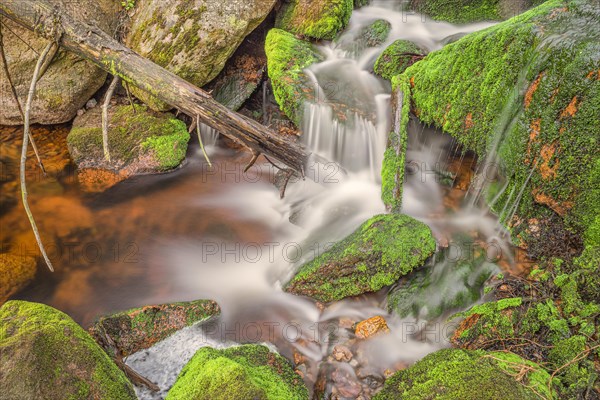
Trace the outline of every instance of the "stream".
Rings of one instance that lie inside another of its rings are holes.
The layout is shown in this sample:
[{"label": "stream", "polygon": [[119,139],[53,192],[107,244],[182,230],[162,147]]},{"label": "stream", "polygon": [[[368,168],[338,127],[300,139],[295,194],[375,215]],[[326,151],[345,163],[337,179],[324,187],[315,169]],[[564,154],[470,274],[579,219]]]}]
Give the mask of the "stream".
[{"label": "stream", "polygon": [[[467,247],[487,254],[472,274],[514,272],[518,269],[513,250],[501,225],[479,200],[470,198],[468,188],[478,162],[472,153],[463,152],[451,138],[414,120],[410,124],[403,212],[430,225],[438,242],[438,254],[429,262],[430,284],[415,295],[429,306],[418,305],[412,314],[403,318],[387,312],[386,290],[326,305],[282,292],[281,287],[300,265],[324,251],[374,215],[386,212],[380,196],[380,169],[391,124],[390,85],[370,72],[378,54],[396,39],[409,39],[431,51],[441,48],[447,38],[486,28],[490,23],[456,26],[403,12],[393,1],[373,1],[371,5],[354,11],[349,27],[336,42],[323,42],[318,49],[326,59],[307,70],[319,95],[315,103],[305,103],[302,141],[316,153],[336,163],[315,166],[306,172],[309,179],[290,182],[283,201],[273,183],[278,169],[263,160],[243,173],[250,156],[212,143],[208,150],[213,166],[209,168],[197,145],[190,145],[185,166],[169,174],[131,178],[102,193],[92,194],[81,192],[74,167],[64,163],[68,126],[36,127],[33,132],[44,154],[57,161],[49,161],[49,177],[38,173],[31,157],[28,165],[31,206],[58,272],[51,274],[41,267],[34,283],[14,297],[45,303],[64,311],[87,328],[98,315],[144,305],[205,298],[217,301],[223,311],[219,318],[187,328],[151,348],[127,357],[127,364],[162,388],[158,394],[137,388],[140,399],[162,399],[184,365],[200,346],[226,347],[236,343],[265,342],[298,364],[309,389],[318,386],[343,398],[370,397],[390,372],[403,368],[431,352],[450,345],[447,340],[453,326],[444,320],[459,309],[450,307],[434,318],[428,316],[427,308],[444,307],[444,297],[463,291],[464,276],[454,273],[457,259],[468,258]],[[22,243],[34,243],[21,205],[16,205],[0,219],[2,243],[14,250],[37,255],[37,250]],[[362,28],[381,18],[393,25],[388,39],[381,46],[356,49],[352,44]],[[372,316],[384,316],[392,333],[358,343],[352,336],[350,326]],[[13,171],[18,167],[21,130],[2,127],[2,170]],[[342,363],[331,358],[332,348],[339,344],[354,348],[352,361]]]}]

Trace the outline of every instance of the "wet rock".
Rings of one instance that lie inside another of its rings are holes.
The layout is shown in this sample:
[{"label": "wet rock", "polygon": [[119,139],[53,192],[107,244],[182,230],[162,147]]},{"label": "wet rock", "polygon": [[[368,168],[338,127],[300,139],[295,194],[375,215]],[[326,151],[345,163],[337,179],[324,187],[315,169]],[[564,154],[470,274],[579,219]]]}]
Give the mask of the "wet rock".
[{"label": "wet rock", "polygon": [[101,317],[89,330],[92,336],[106,348],[114,346],[122,356],[126,356],[149,347],[171,335],[178,330],[218,314],[220,310],[216,302],[209,300],[199,300],[190,302],[172,303],[160,305],[147,306],[117,313],[112,315]]},{"label": "wet rock", "polygon": [[2,355],[2,363],[0,367],[0,385],[3,389],[2,397],[13,399],[61,399],[66,398],[89,399],[137,399],[132,386],[124,374],[84,330],[65,314],[46,305],[21,301],[9,301],[0,308],[0,351]]},{"label": "wet rock", "polygon": [[283,289],[289,292],[311,297],[323,302],[327,302],[378,290],[387,285],[391,285],[401,277],[421,265],[435,251],[435,242],[428,227],[422,223],[402,214],[389,214],[375,216],[360,226],[355,232],[335,245],[328,251],[302,266],[296,275]]},{"label": "wet rock", "polygon": [[426,55],[426,51],[416,44],[408,40],[399,39],[395,41],[383,51],[379,57],[378,57],[374,66],[374,72],[383,78],[391,81],[393,77],[400,74],[406,70],[407,68]]},{"label": "wet rock", "polygon": [[281,9],[277,14],[276,27],[280,28],[292,33],[301,35],[316,39],[325,39],[332,40],[343,29],[348,25],[353,8],[353,0],[293,0],[284,4]]},{"label": "wet rock", "polygon": [[67,141],[71,156],[79,168],[99,168],[116,171],[126,176],[130,176],[142,173],[168,171],[178,166],[184,158],[187,150],[187,143],[190,137],[184,123],[176,119],[170,114],[160,114],[151,112],[144,106],[135,106],[135,110],[130,106],[112,106],[109,112],[109,121],[108,144],[111,160],[109,161],[104,158],[101,127],[101,107],[93,108],[75,120],[71,131],[68,136]]},{"label": "wet rock", "polygon": [[355,330],[355,334],[358,338],[362,339],[366,339],[381,333],[387,333],[390,331],[384,318],[380,316],[375,316],[363,321],[358,323]]},{"label": "wet rock", "polygon": [[513,400],[539,399],[541,395],[545,398],[552,398],[553,394],[548,389],[549,374],[536,364],[510,353],[500,352],[488,353],[481,351],[467,351],[456,349],[443,349],[429,355],[407,369],[396,373],[386,380],[384,387],[373,399],[382,400],[399,398],[406,399],[423,399],[427,398],[444,399],[463,399],[492,400],[499,399]]},{"label": "wet rock", "polygon": [[[32,106],[31,117],[31,124],[57,124],[71,120],[87,101],[104,83],[107,74],[98,67],[66,50],[60,49],[39,81]],[[3,44],[12,80],[21,103],[27,96],[33,71],[39,55],[48,42],[29,30],[6,18],[3,21]],[[104,0],[89,2],[82,2],[75,8],[69,0],[57,0],[52,3],[64,3],[63,9],[71,15],[97,26],[107,32],[112,32],[118,20],[119,2],[114,0]],[[8,80],[4,73],[4,69],[0,67],[0,125],[22,125],[22,118],[11,91]]]},{"label": "wet rock", "polygon": [[93,98],[89,100],[88,100],[85,106],[86,106],[87,109],[90,109],[96,107],[97,103],[97,100]]},{"label": "wet rock", "polygon": [[480,298],[486,281],[499,271],[498,267],[482,255],[471,259],[456,261],[442,259],[432,267],[418,271],[405,280],[401,282],[388,293],[388,311],[397,313],[401,318],[412,316],[427,320],[437,317],[448,311],[471,305]]},{"label": "wet rock", "polygon": [[[264,19],[274,6],[276,0],[247,1],[243,0],[225,1],[200,0],[196,1],[184,0],[176,0],[167,2],[160,0],[142,0],[137,2],[131,23],[131,29],[126,39],[127,45],[140,54],[197,86],[203,86],[215,78],[224,67],[226,62],[247,35],[251,33]],[[133,93],[153,109],[163,111],[171,108],[146,92],[132,88]]]},{"label": "wet rock", "polygon": [[268,72],[271,82],[274,96],[281,109],[289,119],[299,126],[302,119],[304,102],[307,99],[315,98],[314,86],[304,72],[304,69],[321,60],[320,56],[309,42],[299,39],[292,34],[280,29],[271,29],[268,34],[265,45],[268,67]]},{"label": "wet rock", "polygon": [[289,362],[278,354],[269,351],[267,347],[260,345],[244,345],[220,350],[207,347],[198,350],[179,375],[176,382],[167,395],[167,400],[188,400],[211,399],[219,400],[240,399],[280,399],[301,400],[308,399],[308,391],[299,375],[294,372]]},{"label": "wet rock", "polygon": [[332,355],[333,357],[336,361],[345,362],[349,362],[352,358],[353,357],[352,353],[348,347],[341,345],[336,345],[333,349]]},{"label": "wet rock", "polygon": [[6,253],[2,253],[0,256],[0,304],[4,303],[10,296],[18,292],[26,286],[35,276],[37,268],[36,259],[33,257],[23,256]]},{"label": "wet rock", "polygon": [[387,38],[391,29],[391,25],[387,20],[379,19],[366,26],[362,29],[353,37],[348,37],[348,35],[344,35],[345,40],[341,40],[337,43],[340,48],[345,50],[349,53],[354,55],[361,54],[366,49],[370,47],[376,47],[382,45]]}]

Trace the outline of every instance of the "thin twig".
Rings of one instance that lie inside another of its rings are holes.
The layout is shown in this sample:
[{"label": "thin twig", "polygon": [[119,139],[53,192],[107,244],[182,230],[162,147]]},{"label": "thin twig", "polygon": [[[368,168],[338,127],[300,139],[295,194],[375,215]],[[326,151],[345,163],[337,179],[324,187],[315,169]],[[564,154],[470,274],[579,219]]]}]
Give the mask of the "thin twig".
[{"label": "thin twig", "polygon": [[[4,39],[2,33],[2,24],[0,24],[0,57],[2,62],[3,68],[5,74],[18,109],[23,121],[25,118],[23,110],[19,100],[17,92],[12,80],[8,67],[8,62],[4,50]],[[46,176],[45,168],[42,161],[36,144],[32,134],[30,132],[29,138],[37,160],[39,168],[40,168],[44,176]]]},{"label": "thin twig", "polygon": [[196,116],[196,126],[199,143],[202,151],[207,162],[209,166],[209,168],[212,168],[212,164],[205,150],[203,142],[201,137],[200,122],[200,117],[198,113]]},{"label": "thin twig", "polygon": [[124,81],[124,85],[129,101],[130,104],[133,110],[134,115],[135,114],[137,113],[131,93],[128,82]]},{"label": "thin twig", "polygon": [[52,42],[52,47],[48,55],[47,56],[45,61],[40,70],[39,76],[38,77],[38,81],[40,80],[47,70],[56,54],[57,54],[59,47],[57,43],[56,42]]},{"label": "thin twig", "polygon": [[31,225],[38,245],[45,261],[50,271],[54,271],[52,264],[45,250],[36,224],[30,209],[27,198],[26,179],[25,171],[27,155],[28,141],[30,133],[30,118],[31,106],[35,92],[37,82],[42,65],[45,59],[52,47],[53,43],[49,43],[44,49],[37,62],[31,82],[25,107],[23,141],[20,165],[20,181],[23,205]]},{"label": "thin twig", "polygon": [[259,152],[253,152],[253,156],[252,158],[245,168],[243,172],[246,173],[255,163],[259,157],[261,153]]},{"label": "thin twig", "polygon": [[560,371],[574,363],[579,361],[583,359],[589,355],[589,353],[598,348],[600,348],[600,344],[592,347],[583,351],[576,356],[575,358],[564,364],[553,372],[549,380],[548,385],[548,387],[551,391],[551,385],[554,378],[556,374],[558,374]]},{"label": "thin twig", "polygon": [[110,103],[112,97],[116,87],[120,80],[120,78],[116,75],[115,75],[106,93],[102,108],[102,133],[103,147],[104,157],[106,161],[110,162],[111,160],[109,148],[108,143],[108,110]]}]

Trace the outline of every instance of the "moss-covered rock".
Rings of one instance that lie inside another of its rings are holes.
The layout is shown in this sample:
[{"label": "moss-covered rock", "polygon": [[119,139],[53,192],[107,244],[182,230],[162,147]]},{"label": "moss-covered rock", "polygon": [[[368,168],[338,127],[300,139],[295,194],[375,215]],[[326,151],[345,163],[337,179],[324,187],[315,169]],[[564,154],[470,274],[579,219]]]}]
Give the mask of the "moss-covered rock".
[{"label": "moss-covered rock", "polygon": [[[85,60],[66,50],[60,49],[38,83],[31,110],[31,124],[58,124],[71,120],[76,114],[103,84],[106,78],[106,73],[89,61]],[[48,42],[32,31],[4,17],[2,24],[3,45],[11,78],[22,106],[27,96],[33,72],[39,55]],[[74,8],[71,0],[57,0],[52,3],[65,6],[63,8],[69,15],[96,26],[107,32],[113,32],[118,22],[119,1],[113,0],[104,0],[83,2]],[[8,79],[5,75],[4,68],[0,68],[0,125],[19,125],[23,123],[20,111],[12,93]]]},{"label": "moss-covered rock", "polygon": [[295,294],[308,296],[323,302],[327,302],[378,290],[395,282],[400,278],[423,264],[426,259],[433,254],[436,245],[429,228],[424,224],[408,216],[400,214],[387,214],[373,217],[364,223],[353,233],[335,245],[328,251],[302,266],[295,277],[285,286],[285,290]]},{"label": "moss-covered rock", "polygon": [[71,156],[79,168],[100,168],[123,171],[129,176],[138,173],[168,171],[178,166],[185,157],[188,141],[190,136],[184,123],[176,119],[170,114],[161,114],[148,111],[146,106],[135,106],[135,110],[130,106],[114,106],[109,109],[109,119],[108,144],[111,160],[105,160],[103,151],[101,125],[101,111],[99,107],[90,110],[75,120],[72,129],[67,138],[67,142]]},{"label": "moss-covered rock", "polygon": [[402,73],[410,66],[423,57],[426,53],[426,51],[413,42],[406,40],[400,39],[395,41],[383,51],[376,61],[374,68],[375,73],[385,79],[390,80],[395,76]]},{"label": "moss-covered rock", "polygon": [[[261,23],[274,6],[275,0],[248,1],[176,0],[172,1],[152,0],[138,0],[132,18],[130,31],[126,39],[127,45],[140,54],[197,86],[203,86],[215,78],[224,67],[226,62],[247,35]],[[132,88],[136,96],[156,111],[167,111],[169,106],[153,97],[147,92]]]},{"label": "moss-covered rock", "polygon": [[360,54],[370,47],[376,47],[382,45],[386,40],[391,30],[391,23],[382,19],[378,19],[367,25],[352,35],[344,34],[343,37],[337,40],[337,47],[352,55]]},{"label": "moss-covered rock", "polygon": [[35,276],[37,268],[37,264],[35,258],[26,256],[20,256],[15,254],[3,253],[0,256],[0,304],[4,303],[9,297],[25,287]]},{"label": "moss-covered rock", "polygon": [[498,272],[498,267],[494,264],[487,261],[482,256],[473,260],[463,260],[456,262],[442,260],[431,268],[425,268],[414,273],[401,282],[388,293],[388,312],[394,312],[403,318],[413,315],[420,318],[428,319],[435,318],[450,310],[468,306],[476,302],[482,296],[484,284],[494,273]]},{"label": "moss-covered rock", "polygon": [[[514,241],[523,246],[536,239],[529,225],[554,218],[567,230],[581,235],[593,220],[598,201],[584,194],[590,175],[598,165],[598,141],[600,137],[600,83],[598,71],[600,60],[599,31],[591,28],[600,17],[600,11],[584,0],[567,1],[551,0],[536,8],[514,18],[484,30],[470,34],[438,51],[432,53],[393,79],[396,90],[409,91],[415,113],[423,122],[435,125],[454,136],[465,148],[475,150],[480,156],[497,154],[501,173],[509,182],[500,194],[501,185],[491,185],[488,195],[489,199],[497,197],[494,207],[501,219],[511,230]],[[383,164],[384,189],[394,188],[393,175]],[[388,207],[394,207],[394,202],[383,192]],[[552,40],[567,35],[569,40]],[[537,236],[542,241],[548,241],[545,237]]]},{"label": "moss-covered rock", "polygon": [[331,40],[335,38],[338,33],[347,26],[354,6],[353,0],[292,0],[288,3],[284,3],[277,16],[276,27],[292,33],[301,35],[316,39],[326,39]]},{"label": "moss-covered rock", "polygon": [[522,1],[502,0],[460,0],[450,2],[446,0],[410,0],[408,7],[435,20],[445,21],[458,24],[489,20],[503,20],[519,14],[525,11],[529,8],[541,4],[544,0],[526,0]]},{"label": "moss-covered rock", "polygon": [[167,395],[167,400],[216,400],[243,399],[276,400],[282,399],[299,400],[308,399],[308,392],[300,376],[294,372],[289,361],[277,354],[269,351],[267,347],[260,345],[244,345],[220,350],[206,347],[198,350],[179,375],[176,382]]},{"label": "moss-covered rock", "polygon": [[197,300],[190,302],[183,302],[158,305],[146,306],[125,311],[99,318],[90,329],[90,333],[99,343],[116,347],[120,354],[126,356],[150,347],[179,330],[185,327],[219,314],[220,310],[218,305],[212,300]]},{"label": "moss-covered rock", "polygon": [[267,58],[268,74],[272,84],[274,96],[284,114],[298,126],[302,119],[304,101],[315,97],[314,88],[309,79],[303,71],[312,64],[321,60],[320,56],[309,42],[298,39],[293,34],[277,28],[270,30],[267,36],[265,46]]},{"label": "moss-covered rock", "polygon": [[[493,400],[500,399],[511,400],[539,399],[541,395],[548,399],[554,398],[548,388],[549,374],[538,365],[513,354],[500,352],[466,351],[458,349],[443,349],[429,355],[409,368],[398,372],[386,380],[384,387],[374,398],[374,400],[398,399],[409,400],[435,399],[440,400]],[[520,381],[515,378],[521,376]]]},{"label": "moss-covered rock", "polygon": [[0,367],[0,385],[3,397],[13,399],[137,399],[132,386],[124,374],[84,330],[65,314],[46,305],[21,301],[9,301],[0,308],[0,352],[2,356]]}]

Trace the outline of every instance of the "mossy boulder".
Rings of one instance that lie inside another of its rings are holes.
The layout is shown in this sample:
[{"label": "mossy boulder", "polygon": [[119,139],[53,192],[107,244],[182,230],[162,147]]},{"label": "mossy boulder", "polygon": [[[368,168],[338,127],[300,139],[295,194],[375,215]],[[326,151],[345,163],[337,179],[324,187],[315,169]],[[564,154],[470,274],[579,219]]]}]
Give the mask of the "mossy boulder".
[{"label": "mossy boulder", "polygon": [[3,397],[13,399],[114,399],[133,400],[137,399],[132,386],[124,374],[86,332],[69,317],[63,313],[46,305],[21,301],[9,301],[0,308],[0,351],[2,355],[2,362],[0,366],[0,385]]},{"label": "mossy boulder", "polygon": [[284,289],[295,294],[308,296],[323,302],[328,302],[375,291],[394,283],[400,278],[423,264],[427,258],[433,254],[436,244],[429,228],[424,224],[408,216],[400,214],[386,214],[376,216],[363,223],[356,231],[313,260],[303,265]]},{"label": "mossy boulder", "polygon": [[[75,117],[77,112],[104,84],[107,74],[92,63],[79,57],[61,47],[38,83],[32,106],[30,120],[31,124],[55,124],[67,122]],[[22,106],[27,96],[35,66],[39,55],[49,42],[30,30],[4,17],[2,24],[3,45],[11,78]],[[53,4],[64,5],[63,10],[74,17],[94,25],[107,32],[113,32],[119,19],[118,14],[120,7],[118,0],[104,0],[83,2],[76,7],[69,0],[57,0]],[[0,69],[0,125],[21,125],[23,121],[3,68]]]},{"label": "mossy boulder", "polygon": [[338,47],[353,55],[361,54],[365,50],[370,47],[376,47],[382,45],[386,40],[391,30],[391,23],[382,19],[378,19],[365,26],[354,35],[344,35],[342,40],[338,40]]},{"label": "mossy boulder", "polygon": [[279,28],[295,34],[299,34],[310,38],[331,40],[335,38],[339,32],[345,28],[349,22],[354,5],[352,0],[293,0],[284,4],[278,13],[275,27]]},{"label": "mossy boulder", "polygon": [[[273,8],[276,0],[248,1],[244,0],[226,1],[198,0],[176,0],[172,1],[152,0],[137,0],[131,23],[131,29],[125,40],[127,45],[138,53],[197,86],[203,86],[215,78],[224,67],[226,62],[247,35],[253,31],[265,18]],[[153,97],[149,86],[150,93],[132,88],[135,95],[156,111],[168,111],[169,106]]]},{"label": "mossy boulder", "polygon": [[388,309],[390,313],[394,312],[402,318],[413,316],[426,319],[436,318],[446,312],[471,305],[479,299],[483,292],[484,284],[494,273],[499,272],[497,266],[481,257],[471,260],[463,260],[459,261],[441,260],[432,267],[422,269],[405,278],[388,293]]},{"label": "mossy boulder", "polygon": [[179,375],[176,382],[167,395],[166,400],[217,400],[242,399],[275,400],[283,399],[298,400],[308,400],[308,391],[299,375],[294,372],[290,363],[284,358],[261,345],[244,345],[220,350],[207,347],[198,350]]},{"label": "mossy boulder", "polygon": [[108,144],[111,160],[104,159],[101,125],[101,111],[100,107],[95,108],[75,119],[72,129],[67,138],[70,155],[79,168],[101,168],[109,170],[118,170],[129,176],[141,173],[168,171],[178,166],[185,157],[187,146],[190,136],[184,123],[176,119],[170,114],[162,114],[149,111],[147,107],[135,105],[135,110],[130,106],[114,106],[109,109],[109,119]]},{"label": "mossy boulder", "polygon": [[33,257],[23,256],[7,253],[2,253],[0,256],[0,304],[4,303],[9,297],[25,287],[35,276],[37,268],[36,259]]},{"label": "mossy boulder", "polygon": [[[598,142],[600,138],[600,83],[598,68],[600,62],[599,31],[592,28],[600,17],[600,10],[584,0],[567,1],[551,0],[521,15],[487,29],[470,34],[438,51],[432,53],[392,79],[397,96],[407,97],[404,103],[411,102],[416,115],[425,123],[434,125],[453,135],[464,148],[474,150],[482,157],[490,154],[498,156],[489,168],[482,168],[489,182],[496,169],[509,182],[490,186],[486,197],[497,199],[493,206],[502,221],[510,230],[515,243],[525,247],[537,240],[547,242],[547,238],[535,234],[535,224],[553,220],[552,232],[560,229],[582,235],[598,214],[598,199],[585,194],[599,164]],[[400,172],[387,168],[384,161],[383,179],[384,199],[389,207],[395,207],[393,196],[386,196],[385,191],[399,191],[398,185]],[[395,141],[404,141],[405,126],[394,129],[400,133]],[[392,167],[401,167],[399,163],[387,158]],[[409,119],[403,112],[401,120],[403,125]],[[567,35],[569,40],[552,40]]]},{"label": "mossy boulder", "polygon": [[475,22],[489,20],[503,20],[519,14],[531,7],[541,4],[544,0],[525,0],[521,1],[503,0],[460,0],[450,2],[446,0],[409,0],[408,7],[413,10],[426,15],[434,20],[445,21],[458,24]]},{"label": "mossy boulder", "polygon": [[181,329],[220,313],[220,309],[216,302],[209,300],[198,300],[190,302],[183,302],[146,306],[125,311],[106,316],[100,317],[88,331],[100,344],[114,346],[120,354],[126,356],[150,347]]},{"label": "mossy boulder", "polygon": [[426,53],[426,51],[413,42],[406,40],[400,39],[395,41],[383,51],[377,59],[374,68],[374,73],[387,80],[390,80],[395,76],[402,73],[410,66],[423,57]]},{"label": "mossy boulder", "polygon": [[468,351],[457,349],[444,349],[431,354],[419,361],[409,368],[396,373],[386,380],[384,387],[373,399],[378,400],[396,399],[411,400],[433,399],[440,400],[494,400],[498,399],[513,400],[539,399],[541,395],[547,399],[554,398],[547,385],[551,376],[538,365],[511,353],[498,352]]},{"label": "mossy boulder", "polygon": [[299,126],[302,120],[304,100],[316,98],[314,86],[306,75],[304,69],[321,60],[320,56],[309,42],[297,38],[292,34],[283,30],[274,28],[270,30],[267,36],[265,46],[267,61],[268,73],[273,89],[274,96],[281,109],[290,120]]}]

